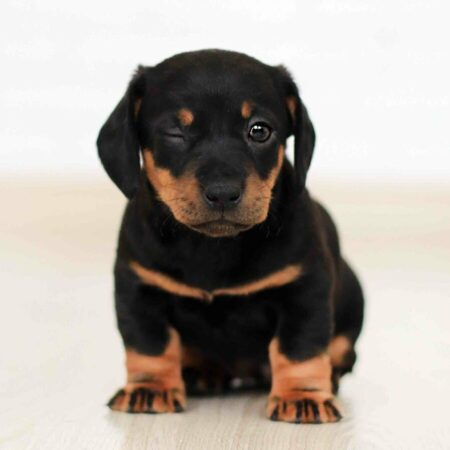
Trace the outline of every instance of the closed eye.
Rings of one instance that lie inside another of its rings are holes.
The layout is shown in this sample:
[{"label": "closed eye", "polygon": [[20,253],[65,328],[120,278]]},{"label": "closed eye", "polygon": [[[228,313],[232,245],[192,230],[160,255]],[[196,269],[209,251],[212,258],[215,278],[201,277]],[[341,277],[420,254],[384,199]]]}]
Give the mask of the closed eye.
[{"label": "closed eye", "polygon": [[168,129],[170,130],[166,130],[162,133],[164,137],[171,139],[178,139],[183,140],[185,139],[185,135],[183,133],[180,129]]}]

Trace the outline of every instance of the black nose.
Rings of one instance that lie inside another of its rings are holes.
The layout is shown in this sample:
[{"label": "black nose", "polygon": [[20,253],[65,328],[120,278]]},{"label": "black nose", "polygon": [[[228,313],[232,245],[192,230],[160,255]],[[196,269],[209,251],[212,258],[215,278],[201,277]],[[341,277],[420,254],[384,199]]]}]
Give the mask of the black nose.
[{"label": "black nose", "polygon": [[236,206],[240,202],[242,194],[242,191],[240,186],[236,184],[228,184],[214,183],[216,184],[211,184],[206,187],[203,194],[206,202],[211,208],[216,209],[229,209]]}]

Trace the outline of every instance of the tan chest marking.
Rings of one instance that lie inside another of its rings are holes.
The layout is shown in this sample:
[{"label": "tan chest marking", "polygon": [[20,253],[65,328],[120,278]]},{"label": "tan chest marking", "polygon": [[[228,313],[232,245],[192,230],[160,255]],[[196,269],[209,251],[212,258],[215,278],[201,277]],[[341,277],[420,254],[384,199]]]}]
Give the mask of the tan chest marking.
[{"label": "tan chest marking", "polygon": [[165,291],[176,295],[196,298],[208,301],[212,300],[212,295],[206,291],[195,287],[193,287],[178,281],[173,278],[166,275],[161,272],[146,268],[134,261],[130,261],[130,266],[131,268],[145,284],[156,286]]},{"label": "tan chest marking", "polygon": [[138,275],[142,282],[152,285],[175,295],[191,297],[207,301],[211,301],[218,296],[247,296],[263,290],[282,286],[294,281],[301,275],[302,271],[301,265],[289,265],[260,279],[244,284],[236,286],[216,289],[212,291],[208,291],[182,283],[160,272],[150,269],[144,267],[132,260],[130,264],[131,269]]}]

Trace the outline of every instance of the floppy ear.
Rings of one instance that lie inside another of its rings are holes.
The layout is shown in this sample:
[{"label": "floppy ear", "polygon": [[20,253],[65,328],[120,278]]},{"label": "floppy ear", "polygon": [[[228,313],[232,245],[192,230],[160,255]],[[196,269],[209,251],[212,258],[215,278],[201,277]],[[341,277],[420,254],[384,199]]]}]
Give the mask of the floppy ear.
[{"label": "floppy ear", "polygon": [[111,179],[129,199],[135,194],[139,181],[140,164],[139,151],[139,142],[136,127],[136,119],[140,104],[145,88],[144,69],[140,66],[130,83],[126,92],[101,129],[97,141],[98,153],[101,161],[106,171]]},{"label": "floppy ear", "polygon": [[294,164],[296,175],[298,189],[300,193],[304,188],[306,180],[306,175],[312,159],[315,143],[315,133],[314,128],[307,111],[299,96],[298,88],[286,68],[282,66],[275,67],[281,77],[282,87],[284,92],[285,100],[291,122],[288,136],[294,134]]}]

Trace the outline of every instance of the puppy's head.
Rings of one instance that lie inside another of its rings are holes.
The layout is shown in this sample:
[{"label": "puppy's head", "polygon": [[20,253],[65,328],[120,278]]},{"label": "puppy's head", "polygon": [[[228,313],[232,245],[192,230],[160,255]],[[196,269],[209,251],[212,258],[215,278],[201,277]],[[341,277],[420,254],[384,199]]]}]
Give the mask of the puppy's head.
[{"label": "puppy's head", "polygon": [[299,190],[303,189],[314,146],[314,131],[295,84],[284,68],[268,66],[243,54],[216,50],[208,50],[177,55],[153,67],[139,67],[125,94],[100,131],[97,143],[101,160],[108,174],[127,197],[133,197],[138,187],[141,155],[145,172],[158,197],[170,210],[176,220],[197,231],[214,237],[235,235],[265,220],[268,213],[273,190],[283,163],[286,137],[295,134],[295,165]]}]

